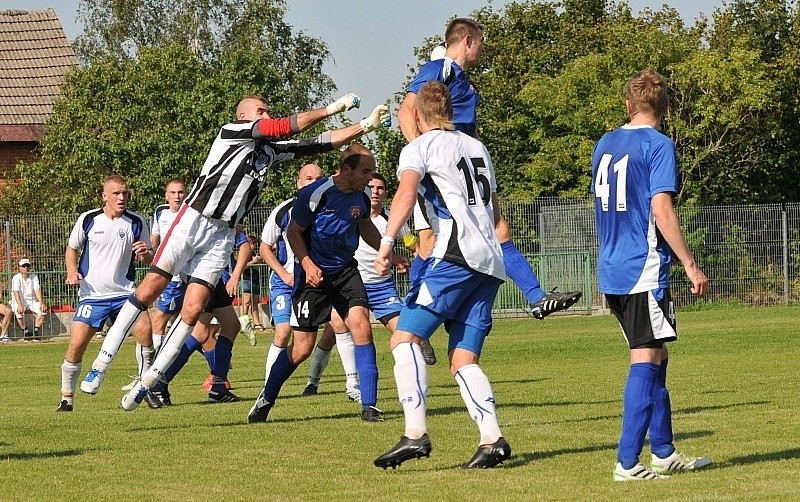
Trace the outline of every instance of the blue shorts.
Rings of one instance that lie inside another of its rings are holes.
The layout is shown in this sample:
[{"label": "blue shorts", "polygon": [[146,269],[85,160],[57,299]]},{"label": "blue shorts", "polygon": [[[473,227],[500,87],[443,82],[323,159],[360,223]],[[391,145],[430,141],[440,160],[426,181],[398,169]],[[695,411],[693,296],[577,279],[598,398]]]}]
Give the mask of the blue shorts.
[{"label": "blue shorts", "polygon": [[73,321],[80,321],[98,330],[102,327],[106,320],[110,318],[112,323],[116,320],[116,316],[127,300],[129,295],[106,299],[89,299],[79,302]]},{"label": "blue shorts", "polygon": [[462,265],[442,260],[427,259],[420,281],[412,287],[407,296],[401,311],[397,328],[411,333],[427,340],[443,322],[450,337],[449,348],[461,347],[480,355],[483,339],[490,331],[492,324],[491,309],[499,288],[503,281],[494,277],[473,270]]},{"label": "blue shorts", "polygon": [[181,310],[185,293],[185,286],[183,282],[171,281],[166,288],[158,298],[155,306],[157,310],[166,314],[171,315],[178,313]]},{"label": "blue shorts", "polygon": [[370,310],[372,310],[376,318],[385,325],[393,318],[399,315],[403,303],[396,289],[395,282],[391,279],[378,283],[365,283],[364,286],[366,290]]},{"label": "blue shorts", "polygon": [[284,284],[281,281],[281,285],[271,284],[270,298],[273,326],[290,322],[292,303],[291,299],[292,287]]}]

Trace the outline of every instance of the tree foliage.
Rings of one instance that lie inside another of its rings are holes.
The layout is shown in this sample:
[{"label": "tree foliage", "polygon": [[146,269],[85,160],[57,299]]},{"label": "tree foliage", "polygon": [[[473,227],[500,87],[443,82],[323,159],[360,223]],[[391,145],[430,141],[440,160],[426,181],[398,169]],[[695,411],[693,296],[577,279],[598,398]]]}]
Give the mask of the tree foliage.
[{"label": "tree foliage", "polygon": [[[530,1],[506,4],[500,12],[486,6],[471,15],[485,26],[487,39],[483,65],[470,76],[482,95],[478,124],[479,134],[492,154],[502,195],[527,199],[535,195],[584,197],[589,194],[591,152],[595,142],[605,133],[625,123],[624,86],[628,76],[646,67],[664,74],[670,87],[671,105],[662,130],[675,141],[679,160],[680,202],[707,205],[800,201],[800,19],[795,1],[778,0],[736,0],[714,12],[712,22],[703,16],[687,24],[674,8],[646,9],[636,16],[626,3],[601,0],[566,0],[562,2]],[[423,61],[435,37],[424,39],[418,54]]]},{"label": "tree foliage", "polygon": [[[482,66],[470,75],[482,97],[477,130],[492,154],[502,196],[528,199],[536,195],[585,196],[589,194],[591,150],[601,135],[625,123],[624,86],[629,75],[648,66],[665,75],[670,86],[671,107],[661,129],[675,141],[679,157],[680,202],[704,205],[800,201],[800,17],[795,0],[735,0],[688,24],[669,6],[634,14],[626,3],[609,0],[525,1],[509,3],[497,11],[490,5],[471,14],[486,27],[486,49]],[[86,32],[75,44],[83,65],[69,76],[42,144],[42,160],[18,167],[20,183],[3,190],[0,211],[11,212],[22,205],[33,211],[75,211],[96,205],[100,179],[111,173],[125,174],[135,192],[134,208],[147,212],[161,200],[163,182],[170,177],[194,178],[220,125],[230,120],[236,101],[247,93],[267,96],[277,116],[315,107],[329,96],[335,85],[320,69],[329,55],[325,42],[297,32],[284,22],[285,3],[281,0],[84,0],[81,9]],[[394,188],[394,168],[405,141],[398,130],[379,131],[368,145],[376,151],[379,169]],[[294,192],[294,175],[272,177],[261,201],[270,204]],[[414,51],[422,64],[443,33],[423,39]],[[333,168],[335,153],[320,161],[324,167]]]},{"label": "tree foliage", "polygon": [[[333,91],[333,82],[321,72],[322,63],[330,56],[325,43],[302,33],[297,34],[282,20],[286,5],[276,0],[217,0],[131,1],[101,0],[83,3],[86,31],[77,43],[83,64],[69,74],[41,145],[41,161],[17,166],[19,183],[6,189],[0,199],[0,210],[11,212],[22,203],[31,212],[74,212],[97,206],[101,180],[109,174],[123,174],[133,191],[132,208],[146,213],[163,200],[164,182],[173,177],[183,178],[191,186],[221,125],[233,119],[236,103],[245,95],[258,94],[267,98],[276,117],[316,107]],[[294,190],[294,176],[275,176],[268,181],[272,189],[265,191],[265,200],[279,199]],[[186,19],[203,20],[199,25]]]}]

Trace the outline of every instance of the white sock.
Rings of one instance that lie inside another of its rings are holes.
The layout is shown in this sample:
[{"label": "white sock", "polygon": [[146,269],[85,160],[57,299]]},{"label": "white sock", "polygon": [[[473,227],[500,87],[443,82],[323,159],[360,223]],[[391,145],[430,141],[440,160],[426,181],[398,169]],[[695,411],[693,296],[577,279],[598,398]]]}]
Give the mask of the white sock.
[{"label": "white sock", "polygon": [[310,368],[308,384],[310,385],[319,386],[320,381],[323,373],[329,363],[332,351],[333,350],[324,350],[317,345],[314,351],[310,365]]},{"label": "white sock", "polygon": [[130,301],[126,301],[121,308],[116,320],[107,333],[105,337],[99,353],[92,365],[92,369],[97,369],[105,373],[117,353],[125,339],[130,333],[132,329],[142,312],[135,306]]},{"label": "white sock", "polygon": [[284,351],[288,348],[284,347],[280,347],[272,343],[268,351],[265,367],[265,386],[270,374],[271,368],[274,363],[282,351]]},{"label": "white sock", "polygon": [[428,375],[427,368],[418,345],[410,342],[405,342],[397,345],[392,351],[395,360],[394,372],[398,393],[398,398],[403,408],[405,420],[405,436],[411,439],[417,439],[427,432],[426,421],[426,399],[428,388]]},{"label": "white sock", "polygon": [[179,317],[166,335],[159,353],[148,370],[141,375],[141,384],[149,389],[155,385],[178,356],[184,343],[192,333],[194,326],[190,326],[183,322]]},{"label": "white sock", "polygon": [[355,356],[355,344],[351,333],[349,331],[335,334],[337,351],[339,353],[346,378],[346,388],[348,391],[356,389],[359,383],[358,374],[356,367]]},{"label": "white sock", "polygon": [[495,443],[502,435],[498,423],[493,392],[487,377],[476,363],[462,366],[455,374],[455,378],[459,386],[461,395],[471,416],[478,426],[481,434],[480,446]]},{"label": "white sock", "polygon": [[137,342],[136,347],[136,357],[138,365],[138,376],[141,377],[149,369],[153,362],[155,351],[153,346],[144,346]]},{"label": "white sock", "polygon": [[64,360],[61,366],[61,394],[65,397],[74,395],[81,368],[81,362],[74,363]]},{"label": "white sock", "polygon": [[160,350],[161,344],[162,346],[164,336],[160,334],[153,333],[152,335],[153,343],[153,348],[156,353]]}]

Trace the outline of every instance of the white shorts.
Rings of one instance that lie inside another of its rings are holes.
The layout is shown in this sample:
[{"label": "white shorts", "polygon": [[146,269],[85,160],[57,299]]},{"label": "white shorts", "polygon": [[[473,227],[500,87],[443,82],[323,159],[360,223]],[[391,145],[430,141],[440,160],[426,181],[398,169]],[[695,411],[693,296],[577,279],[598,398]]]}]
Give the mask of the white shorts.
[{"label": "white shorts", "polygon": [[10,305],[13,312],[16,318],[21,319],[24,315],[24,311],[28,310],[32,312],[37,315],[44,315],[40,302],[34,301],[29,304],[24,304],[24,310],[22,314],[19,313],[17,309],[17,304],[15,300],[11,300]]},{"label": "white shorts", "polygon": [[223,270],[229,262],[233,247],[235,230],[220,220],[208,218],[187,205],[182,205],[172,225],[163,238],[151,264],[171,275],[180,274],[193,277],[214,285],[218,282]]}]

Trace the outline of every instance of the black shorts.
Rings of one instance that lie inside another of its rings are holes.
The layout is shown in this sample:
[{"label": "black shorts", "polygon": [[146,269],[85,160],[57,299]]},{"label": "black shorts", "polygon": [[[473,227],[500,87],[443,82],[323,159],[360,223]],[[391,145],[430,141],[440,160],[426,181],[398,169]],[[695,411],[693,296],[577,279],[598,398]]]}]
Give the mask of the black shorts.
[{"label": "black shorts", "polygon": [[226,307],[232,305],[233,298],[228,293],[222,280],[220,280],[212,291],[211,296],[205,309],[205,312],[212,313],[214,309]]},{"label": "black shorts", "polygon": [[677,331],[673,305],[669,288],[627,295],[605,295],[611,311],[617,318],[630,348],[641,348],[645,346],[653,348],[662,347],[664,343],[677,340]]},{"label": "black shorts", "polygon": [[346,318],[350,308],[358,306],[368,308],[367,296],[362,280],[358,271],[357,263],[354,259],[340,271],[334,274],[323,275],[323,280],[319,287],[312,287],[306,284],[304,276],[299,278],[297,289],[292,293],[292,309],[290,324],[294,330],[307,332],[316,332],[320,325],[330,321],[332,308],[336,309],[342,319]]}]

